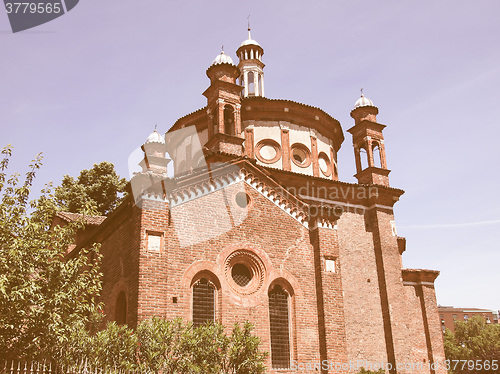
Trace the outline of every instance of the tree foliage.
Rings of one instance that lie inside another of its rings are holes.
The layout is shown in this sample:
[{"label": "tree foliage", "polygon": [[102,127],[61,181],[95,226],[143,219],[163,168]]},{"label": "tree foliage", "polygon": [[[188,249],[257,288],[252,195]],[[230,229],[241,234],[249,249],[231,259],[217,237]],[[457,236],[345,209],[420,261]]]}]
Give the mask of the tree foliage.
[{"label": "tree foliage", "polygon": [[[465,360],[469,362],[464,365],[457,365],[451,372],[458,374],[467,373],[475,373],[479,374],[486,373],[498,372],[497,370],[487,369],[478,369],[479,365],[473,364],[474,368],[470,369],[468,363],[482,362],[482,367],[487,360],[491,366],[493,360],[497,360],[497,364],[500,364],[500,324],[487,324],[483,317],[479,316],[475,316],[466,321],[456,321],[454,333],[447,328],[444,335],[444,345],[446,358],[451,361],[456,360]],[[456,365],[451,364],[452,368]]]},{"label": "tree foliage", "polygon": [[[52,226],[52,218],[57,209],[56,198],[47,187],[38,200],[29,202],[30,187],[41,164],[41,156],[33,161],[24,181],[20,182],[18,174],[6,175],[12,148],[6,146],[1,153],[4,159],[0,161],[0,360],[49,360],[60,367],[84,362],[91,367],[106,370],[128,370],[169,373],[218,373],[259,374],[265,371],[264,361],[268,354],[259,351],[260,339],[252,334],[252,324],[234,325],[230,335],[226,334],[224,325],[212,322],[196,328],[190,323],[183,323],[180,319],[172,321],[155,318],[140,323],[136,330],[111,322],[102,327],[102,307],[97,300],[101,290],[100,255],[98,245],[67,253],[68,246],[73,243],[76,231],[84,226],[84,219],[62,226]],[[89,199],[81,201],[80,214],[95,214],[95,205]]]},{"label": "tree foliage", "polygon": [[68,343],[64,348],[65,355],[59,364],[68,365],[85,361],[90,368],[98,368],[105,371],[116,369],[124,371],[159,372],[166,374],[182,373],[191,374],[199,373],[208,374],[257,374],[265,372],[265,361],[267,354],[259,351],[260,339],[252,334],[252,325],[247,322],[242,326],[235,324],[230,335],[225,333],[225,327],[219,323],[210,323],[194,328],[191,323],[183,323],[181,319],[171,320],[153,318],[141,322],[135,331],[124,325],[118,325],[114,322],[109,322],[105,329],[93,334],[86,329],[81,329],[68,339]]},{"label": "tree foliage", "polygon": [[[64,227],[56,227],[50,228],[54,211],[54,206],[49,190],[42,191],[42,195],[38,200],[29,202],[30,187],[41,164],[41,156],[32,162],[23,182],[19,181],[19,174],[6,175],[12,148],[6,146],[1,153],[3,158],[0,164],[0,358],[33,358],[56,357],[61,353],[56,350],[74,331],[81,324],[88,325],[97,315],[98,304],[97,298],[101,288],[99,266],[100,258],[97,245],[83,250],[74,256],[65,259],[66,250],[73,240],[75,231],[82,226],[82,222],[71,223]],[[32,213],[27,213],[31,207]]]},{"label": "tree foliage", "polygon": [[118,176],[112,163],[104,161],[98,164],[94,164],[92,168],[82,170],[76,180],[69,175],[65,175],[60,186],[55,189],[55,200],[59,208],[63,210],[75,213],[81,213],[90,205],[94,207],[100,215],[106,215],[112,211],[121,201],[121,195],[125,193],[126,180]]}]

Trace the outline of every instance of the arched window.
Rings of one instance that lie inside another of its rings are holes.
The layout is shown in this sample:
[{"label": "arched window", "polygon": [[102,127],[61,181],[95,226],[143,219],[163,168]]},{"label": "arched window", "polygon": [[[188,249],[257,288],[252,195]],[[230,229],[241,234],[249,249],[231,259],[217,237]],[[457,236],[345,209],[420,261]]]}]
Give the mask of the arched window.
[{"label": "arched window", "polygon": [[249,72],[248,75],[248,91],[249,95],[255,95],[255,89],[254,74],[253,72]]},{"label": "arched window", "polygon": [[283,290],[280,285],[275,285],[269,293],[269,308],[270,324],[271,346],[271,359],[273,368],[290,368],[290,342],[289,319],[289,294]]},{"label": "arched window", "polygon": [[200,278],[193,286],[193,323],[195,327],[203,324],[208,321],[215,321],[215,286],[211,283],[205,278]]},{"label": "arched window", "polygon": [[235,135],[235,127],[234,110],[232,106],[228,105],[227,104],[224,108],[224,130],[227,135]]},{"label": "arched window", "polygon": [[381,166],[381,160],[380,149],[378,143],[373,143],[373,151],[372,151],[374,162],[374,166],[380,168]]},{"label": "arched window", "polygon": [[365,148],[360,148],[360,154],[361,170],[363,170],[367,168],[368,166],[368,156],[367,152]]},{"label": "arched window", "polygon": [[127,323],[127,302],[125,292],[121,291],[118,296],[117,299],[115,309],[115,320],[118,325],[123,325]]}]

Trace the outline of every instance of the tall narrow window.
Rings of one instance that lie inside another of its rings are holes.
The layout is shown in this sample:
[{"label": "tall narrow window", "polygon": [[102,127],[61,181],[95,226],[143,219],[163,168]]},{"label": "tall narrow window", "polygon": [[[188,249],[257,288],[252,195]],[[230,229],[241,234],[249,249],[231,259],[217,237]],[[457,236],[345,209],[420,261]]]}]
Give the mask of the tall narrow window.
[{"label": "tall narrow window", "polygon": [[360,156],[361,166],[361,170],[364,170],[369,166],[368,161],[368,156],[367,152],[365,148],[360,148]]},{"label": "tall narrow window", "polygon": [[235,128],[234,111],[232,106],[228,105],[227,104],[224,108],[224,125],[225,133],[228,135],[235,135]]},{"label": "tall narrow window", "polygon": [[127,323],[127,305],[126,296],[124,292],[123,291],[119,293],[116,303],[115,310],[115,320],[118,325],[123,325]]},{"label": "tall narrow window", "polygon": [[288,303],[289,305],[288,294],[277,284],[269,293],[269,307],[270,323],[271,345],[271,352],[272,368],[290,368],[290,347],[289,324],[289,312]]},{"label": "tall narrow window", "polygon": [[193,287],[193,323],[195,327],[203,324],[207,321],[214,321],[215,317],[215,287],[205,278],[201,278]]},{"label": "tall narrow window", "polygon": [[373,152],[374,166],[377,167],[381,168],[381,157],[379,145],[375,143],[373,147]]},{"label": "tall narrow window", "polygon": [[248,91],[249,95],[255,95],[255,87],[254,74],[253,72],[249,72],[248,75]]}]

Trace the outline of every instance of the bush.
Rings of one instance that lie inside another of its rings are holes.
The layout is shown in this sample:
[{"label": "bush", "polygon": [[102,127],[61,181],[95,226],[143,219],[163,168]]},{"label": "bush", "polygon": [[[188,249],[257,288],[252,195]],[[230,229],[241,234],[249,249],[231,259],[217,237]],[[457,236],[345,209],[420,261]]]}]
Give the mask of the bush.
[{"label": "bush", "polygon": [[376,371],[367,370],[362,367],[361,366],[361,370],[356,374],[383,374],[387,373],[382,369],[378,369],[380,370]]},{"label": "bush", "polygon": [[116,370],[172,373],[221,373],[256,374],[265,372],[264,362],[268,354],[259,351],[260,339],[252,334],[252,325],[247,322],[242,325],[235,324],[230,335],[225,333],[225,327],[219,323],[209,323],[195,328],[191,323],[184,323],[181,319],[166,320],[155,317],[141,322],[135,331],[125,326],[118,325],[114,322],[109,322],[104,329],[92,335],[84,326],[68,340],[68,345],[63,349],[66,353],[58,366],[73,366],[85,361],[89,367],[104,370]]}]

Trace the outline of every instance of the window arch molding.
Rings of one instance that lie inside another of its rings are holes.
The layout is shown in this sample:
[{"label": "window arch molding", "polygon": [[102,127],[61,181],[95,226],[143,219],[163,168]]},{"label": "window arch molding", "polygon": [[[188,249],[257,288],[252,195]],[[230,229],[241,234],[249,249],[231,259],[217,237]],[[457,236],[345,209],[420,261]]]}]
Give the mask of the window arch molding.
[{"label": "window arch molding", "polygon": [[223,109],[224,132],[224,133],[232,136],[236,136],[236,126],[235,113],[236,113],[235,109],[232,105],[228,104],[226,104]]},{"label": "window arch molding", "polygon": [[382,167],[382,159],[380,143],[376,140],[375,139],[372,143],[372,151],[374,166],[380,168]]},{"label": "window arch molding", "polygon": [[190,283],[190,288],[192,288],[200,279],[205,278],[211,284],[212,284],[215,289],[218,290],[222,287],[221,286],[219,279],[214,273],[209,270],[201,270],[194,275]]},{"label": "window arch molding", "polygon": [[207,270],[202,270],[194,276],[191,282],[191,317],[195,326],[200,325],[207,321],[221,321],[220,311],[221,313],[221,287],[219,279],[211,272]]},{"label": "window arch molding", "polygon": [[[297,317],[296,310],[301,307],[301,302],[304,296],[299,281],[290,273],[284,269],[272,269],[269,273],[268,281],[266,285],[266,296],[268,296],[269,292],[275,285],[279,285],[289,296],[289,303],[288,307],[289,313],[289,325],[290,347],[290,359],[297,361],[298,359],[298,340],[300,340],[298,336],[297,321]],[[271,347],[269,344],[268,351],[270,352]]]},{"label": "window arch molding", "polygon": [[221,312],[222,308],[221,295],[221,287],[219,279],[215,274],[208,270],[202,270],[193,277],[190,284],[191,314],[190,318],[194,323],[196,325],[200,325],[205,320],[221,321]]},{"label": "window arch molding", "polygon": [[[273,369],[289,369],[291,361],[297,359],[297,345],[296,326],[295,303],[295,293],[293,287],[285,278],[280,277],[275,279],[269,284],[268,291],[268,306],[271,361],[271,365]],[[286,302],[286,312],[283,307]]]},{"label": "window arch molding", "polygon": [[190,296],[179,300],[183,306],[184,316],[185,320],[192,320],[193,316],[193,287],[197,282],[203,278],[207,279],[207,281],[215,287],[215,321],[221,321],[222,315],[221,313],[222,309],[222,295],[221,290],[222,288],[220,280],[222,275],[219,270],[216,264],[210,261],[202,260],[198,260],[191,264],[185,271],[181,280],[182,293]]}]

